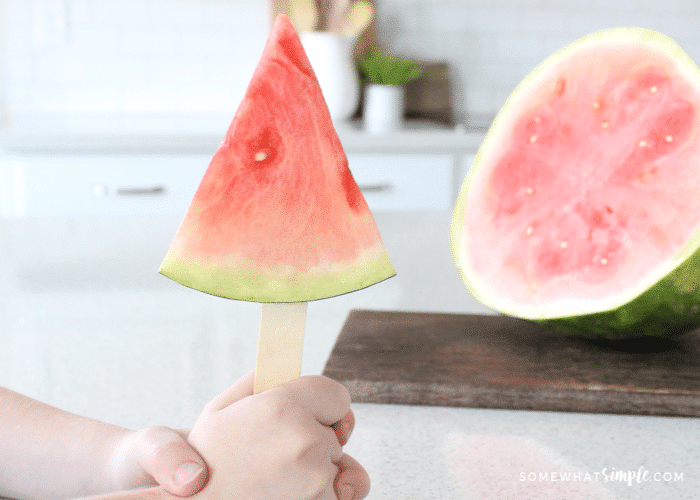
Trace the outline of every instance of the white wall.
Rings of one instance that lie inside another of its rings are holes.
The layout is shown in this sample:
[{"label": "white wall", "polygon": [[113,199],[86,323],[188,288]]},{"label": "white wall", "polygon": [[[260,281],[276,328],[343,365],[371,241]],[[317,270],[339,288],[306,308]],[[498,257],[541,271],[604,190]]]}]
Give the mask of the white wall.
[{"label": "white wall", "polygon": [[700,0],[416,0],[379,0],[379,30],[383,43],[399,52],[419,57],[450,62],[456,82],[456,104],[458,116],[464,119],[466,114],[487,116],[495,114],[518,82],[542,60],[571,41],[591,32],[615,26],[639,26],[663,32],[678,42],[692,58],[700,63]]},{"label": "white wall", "polygon": [[7,16],[7,4],[6,0],[0,0],[0,129],[1,131],[6,124],[7,114],[7,67],[6,58],[7,58],[6,37],[2,34],[7,31],[6,28],[9,24],[9,20]]},{"label": "white wall", "polygon": [[210,128],[219,132],[228,125],[255,67],[268,33],[270,17],[267,1],[257,0],[8,0],[9,25],[5,27],[9,54],[7,64],[8,84],[7,99],[11,124],[17,129],[58,128],[115,131],[184,131]]},{"label": "white wall", "polygon": [[[61,128],[65,130],[187,132],[191,130],[219,133],[228,125],[258,59],[269,28],[268,0],[0,0],[6,2],[7,16],[2,25],[9,52],[0,84],[6,79],[5,107],[0,97],[0,107],[16,129]],[[700,60],[700,0],[377,0],[381,41],[392,50],[432,61],[448,61],[453,71],[457,117],[494,115],[515,85],[543,58],[582,35],[605,27],[635,25],[659,30],[677,40],[694,59]]]}]

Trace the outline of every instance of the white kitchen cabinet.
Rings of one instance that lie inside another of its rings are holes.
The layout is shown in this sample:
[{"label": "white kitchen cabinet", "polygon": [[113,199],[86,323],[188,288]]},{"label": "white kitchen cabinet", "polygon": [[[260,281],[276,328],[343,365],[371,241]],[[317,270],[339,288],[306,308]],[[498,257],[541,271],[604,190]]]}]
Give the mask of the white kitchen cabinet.
[{"label": "white kitchen cabinet", "polygon": [[[5,154],[0,156],[0,217],[85,216],[172,215],[184,213],[221,138],[203,135],[199,136],[150,138],[137,136],[118,139],[63,136],[5,138]],[[457,133],[447,129],[409,129],[386,135],[365,134],[361,129],[340,127],[340,135],[352,172],[372,211],[450,210],[452,206],[471,158],[482,137],[478,134]]]},{"label": "white kitchen cabinet", "polygon": [[210,160],[208,155],[178,155],[169,156],[163,155],[65,155],[6,157],[0,161],[0,216],[7,217],[161,215],[184,213]]},{"label": "white kitchen cabinet", "polygon": [[[6,157],[0,160],[0,217],[176,215],[185,212],[210,160],[209,155],[179,155],[75,155]],[[455,156],[450,154],[357,154],[348,156],[350,168],[371,209],[378,211],[409,210],[447,210],[452,206],[455,181]]]},{"label": "white kitchen cabinet", "polygon": [[379,211],[404,210],[442,210],[449,209],[452,203],[452,190],[455,156],[447,154],[439,155],[417,154],[382,154],[376,155],[357,154],[348,156],[349,165],[355,179],[371,209]]}]

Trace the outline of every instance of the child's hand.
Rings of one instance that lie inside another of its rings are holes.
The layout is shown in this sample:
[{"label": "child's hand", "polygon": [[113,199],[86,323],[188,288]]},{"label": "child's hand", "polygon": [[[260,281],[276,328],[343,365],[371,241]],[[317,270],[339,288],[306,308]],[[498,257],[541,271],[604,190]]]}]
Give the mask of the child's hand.
[{"label": "child's hand", "polygon": [[131,431],[120,439],[113,455],[114,473],[114,489],[123,490],[159,484],[170,494],[182,497],[190,496],[198,492],[205,484],[208,476],[205,462],[187,442],[188,430],[177,431],[164,426],[156,426],[136,431]]},{"label": "child's hand", "polygon": [[0,497],[21,499],[42,498],[73,498],[162,484],[161,491],[182,497],[196,494],[207,482],[207,469],[204,461],[187,442],[187,431],[177,431],[164,427],[153,427],[138,431],[131,430],[64,411],[0,386]]},{"label": "child's hand", "polygon": [[208,463],[210,470],[209,482],[202,493],[209,500],[257,499],[271,500],[318,499],[331,500],[362,499],[368,494],[370,480],[363,468],[350,457],[344,454],[341,447],[347,440],[354,424],[349,394],[343,386],[327,378],[319,376],[302,377],[284,385],[253,396],[253,373],[241,379],[229,389],[218,396],[206,406],[189,435],[189,441]]}]

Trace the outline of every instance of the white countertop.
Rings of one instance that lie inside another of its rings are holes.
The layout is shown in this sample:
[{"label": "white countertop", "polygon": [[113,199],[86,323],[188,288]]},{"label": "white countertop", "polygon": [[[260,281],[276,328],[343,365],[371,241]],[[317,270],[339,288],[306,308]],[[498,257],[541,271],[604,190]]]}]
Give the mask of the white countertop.
[{"label": "white countertop", "polygon": [[[160,129],[156,132],[146,130],[126,133],[115,126],[95,126],[90,122],[73,125],[67,118],[36,128],[24,128],[6,131],[0,135],[0,149],[10,153],[30,154],[45,153],[92,153],[97,152],[105,154],[131,152],[186,153],[213,153],[219,145],[229,122],[223,120],[208,120],[205,125],[191,130],[184,126]],[[371,134],[364,131],[360,121],[334,123],[336,130],[346,151],[356,153],[376,152],[407,153],[426,152],[455,153],[475,153],[485,136],[485,128],[469,128],[459,125],[453,129],[439,124],[422,121],[406,121],[401,129],[381,134]]]},{"label": "white countertop", "polygon": [[[260,304],[229,301],[187,289],[156,273],[180,220],[173,218],[0,219],[0,384],[63,408],[128,427],[162,424],[177,427],[191,426],[205,402],[254,366]],[[369,500],[422,499],[639,499],[695,499],[700,488],[700,421],[692,419],[364,404],[354,404],[358,426],[345,450],[363,463],[373,480]],[[449,252],[449,212],[426,213],[379,213],[375,215],[398,276],[362,291],[309,304],[303,374],[321,373],[350,308],[423,311],[489,313],[464,288]],[[610,473],[642,470],[648,472],[649,481],[610,481]]]}]

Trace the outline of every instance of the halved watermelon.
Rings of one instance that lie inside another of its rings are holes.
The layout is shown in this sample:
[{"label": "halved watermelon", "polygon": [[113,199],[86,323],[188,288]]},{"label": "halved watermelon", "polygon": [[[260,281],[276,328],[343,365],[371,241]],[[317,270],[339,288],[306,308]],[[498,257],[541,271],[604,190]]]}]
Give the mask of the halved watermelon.
[{"label": "halved watermelon", "polygon": [[226,135],[208,167],[160,269],[161,273],[186,286],[215,295],[234,299],[264,302],[305,302],[358,290],[390,277],[395,273],[372,215],[348,167],[348,163],[314,73],[297,34],[286,16],[280,15],[276,20],[251,81]]},{"label": "halved watermelon", "polygon": [[486,305],[507,315],[543,322],[563,332],[602,337],[668,336],[689,331],[700,324],[700,70],[675,42],[660,33],[638,28],[615,28],[594,33],[571,44],[544,61],[515,89],[494,121],[465,180],[454,213],[452,231],[453,254],[469,288]]}]

